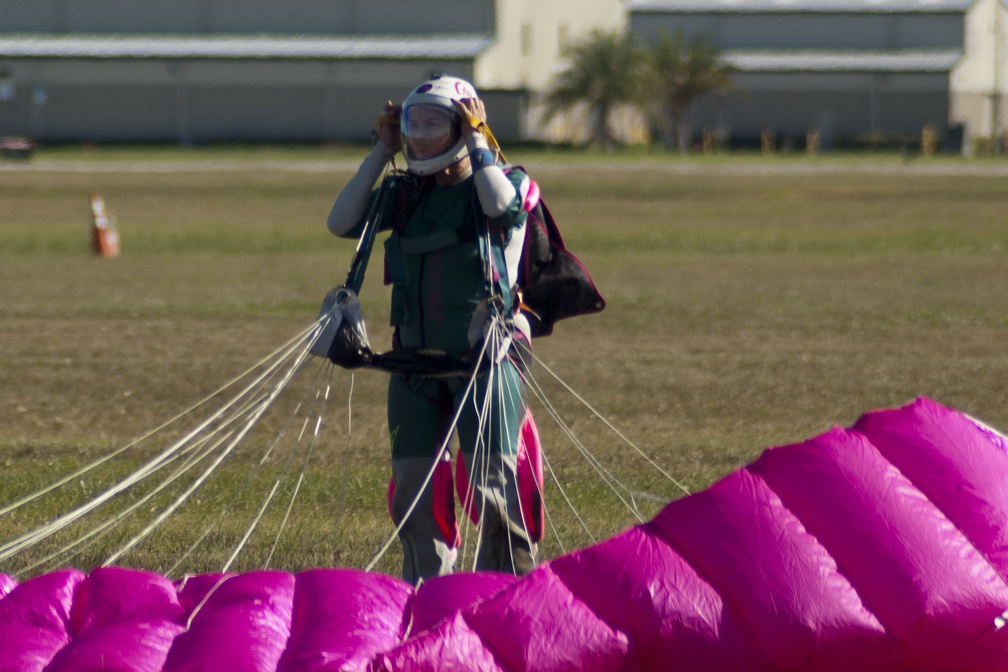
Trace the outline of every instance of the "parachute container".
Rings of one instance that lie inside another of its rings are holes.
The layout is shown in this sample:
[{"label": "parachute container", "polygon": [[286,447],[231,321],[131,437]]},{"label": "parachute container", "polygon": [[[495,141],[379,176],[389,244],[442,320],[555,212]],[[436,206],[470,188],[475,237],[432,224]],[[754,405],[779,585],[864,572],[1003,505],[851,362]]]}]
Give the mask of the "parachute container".
[{"label": "parachute container", "polygon": [[492,574],[461,574],[430,580],[416,589],[397,578],[347,569],[316,569],[294,574],[277,571],[195,576],[176,583],[150,572],[115,567],[84,573],[66,568],[19,582],[0,574],[0,670],[264,670],[275,671],[562,670],[913,671],[1008,670],[1008,493],[1008,442],[1003,435],[959,412],[923,398],[898,409],[869,412],[850,428],[836,427],[807,441],[766,450],[756,461],[699,492],[667,505],[657,517],[596,545],[551,560],[523,578]]}]

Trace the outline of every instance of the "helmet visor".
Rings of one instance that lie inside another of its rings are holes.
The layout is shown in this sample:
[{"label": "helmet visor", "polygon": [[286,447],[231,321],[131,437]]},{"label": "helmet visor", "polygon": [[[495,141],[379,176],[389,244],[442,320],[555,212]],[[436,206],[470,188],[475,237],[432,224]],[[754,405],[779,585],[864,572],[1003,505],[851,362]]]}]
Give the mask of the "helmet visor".
[{"label": "helmet visor", "polygon": [[420,104],[408,107],[403,111],[400,128],[404,139],[404,147],[407,157],[422,160],[434,158],[451,150],[461,136],[459,119],[457,115],[435,105]]},{"label": "helmet visor", "polygon": [[402,112],[401,126],[402,132],[407,138],[422,140],[437,140],[449,138],[457,124],[457,115],[438,106],[421,104],[408,107]]}]

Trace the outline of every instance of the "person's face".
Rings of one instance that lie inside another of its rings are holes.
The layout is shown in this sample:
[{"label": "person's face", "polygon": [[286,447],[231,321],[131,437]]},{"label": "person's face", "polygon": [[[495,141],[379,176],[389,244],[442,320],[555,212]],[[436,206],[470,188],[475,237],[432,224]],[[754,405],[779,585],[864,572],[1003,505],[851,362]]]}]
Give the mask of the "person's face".
[{"label": "person's face", "polygon": [[433,158],[448,150],[453,145],[453,120],[451,114],[445,110],[437,107],[426,105],[415,105],[404,111],[401,127],[411,153],[414,158],[421,159]]}]

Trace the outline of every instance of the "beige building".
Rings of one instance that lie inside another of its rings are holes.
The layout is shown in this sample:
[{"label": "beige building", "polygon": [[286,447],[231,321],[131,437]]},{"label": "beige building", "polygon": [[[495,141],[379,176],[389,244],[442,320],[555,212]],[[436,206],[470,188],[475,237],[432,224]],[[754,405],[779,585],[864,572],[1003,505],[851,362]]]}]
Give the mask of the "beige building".
[{"label": "beige building", "polygon": [[1001,139],[1003,149],[1008,133],[1008,63],[1008,7],[1003,0],[976,0],[967,12],[965,27],[965,53],[952,72],[950,81],[951,101],[950,118],[953,123],[962,124],[973,141],[964,145],[968,150],[975,144],[988,144],[995,139]]}]

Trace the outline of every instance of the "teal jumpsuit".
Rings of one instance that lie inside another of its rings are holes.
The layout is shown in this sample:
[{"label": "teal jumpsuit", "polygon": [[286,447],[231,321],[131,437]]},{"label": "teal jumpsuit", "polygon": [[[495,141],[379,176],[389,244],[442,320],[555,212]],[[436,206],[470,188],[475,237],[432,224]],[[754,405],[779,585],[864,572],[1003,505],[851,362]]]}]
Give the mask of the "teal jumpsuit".
[{"label": "teal jumpsuit", "polygon": [[[468,379],[391,375],[388,390],[388,427],[390,436],[394,492],[391,501],[392,516],[397,525],[410,513],[399,534],[403,548],[403,577],[411,583],[453,571],[456,541],[446,536],[437,520],[439,513],[454,518],[454,504],[428,484],[410,512],[457,413],[457,436],[470,480],[471,498],[482,523],[476,569],[523,574],[533,569],[535,546],[522,519],[517,489],[516,467],[519,429],[526,413],[525,390],[516,364],[509,356],[478,375],[472,388],[467,391]],[[438,186],[430,180],[421,188],[407,186],[399,175],[391,175],[378,214],[382,229],[393,230],[385,244],[386,282],[392,284],[391,324],[395,330],[393,347],[432,348],[456,357],[470,352],[469,331],[475,310],[491,291],[484,267],[484,234],[489,226],[489,257],[494,260],[492,278],[499,288],[507,311],[511,309],[511,292],[502,250],[514,234],[521,233],[526,216],[518,187],[526,174],[516,169],[506,173],[516,188],[516,196],[502,216],[489,220],[479,211],[472,176],[453,186]]]}]

